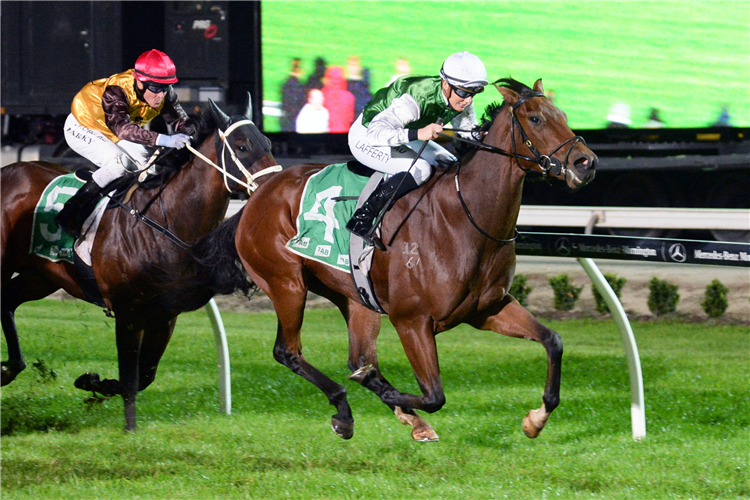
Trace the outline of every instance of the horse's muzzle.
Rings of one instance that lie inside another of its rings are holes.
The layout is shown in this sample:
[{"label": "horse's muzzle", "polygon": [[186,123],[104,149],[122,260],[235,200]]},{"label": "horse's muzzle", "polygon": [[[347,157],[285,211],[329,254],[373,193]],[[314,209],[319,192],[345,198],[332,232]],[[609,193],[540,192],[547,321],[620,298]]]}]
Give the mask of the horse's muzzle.
[{"label": "horse's muzzle", "polygon": [[595,176],[596,168],[598,162],[598,158],[594,153],[589,151],[580,155],[573,160],[565,172],[566,182],[569,188],[576,190],[581,188],[593,180]]}]

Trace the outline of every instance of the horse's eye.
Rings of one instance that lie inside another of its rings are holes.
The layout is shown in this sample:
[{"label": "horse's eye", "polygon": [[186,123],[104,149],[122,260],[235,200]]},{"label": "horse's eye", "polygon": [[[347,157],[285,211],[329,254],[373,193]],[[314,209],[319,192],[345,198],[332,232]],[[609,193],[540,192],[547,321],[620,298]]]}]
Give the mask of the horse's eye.
[{"label": "horse's eye", "polygon": [[539,124],[541,123],[541,119],[539,117],[535,116],[531,116],[529,119],[529,121],[533,124]]},{"label": "horse's eye", "polygon": [[247,151],[249,149],[245,146],[243,145],[238,147],[238,151],[243,152],[243,153]]}]

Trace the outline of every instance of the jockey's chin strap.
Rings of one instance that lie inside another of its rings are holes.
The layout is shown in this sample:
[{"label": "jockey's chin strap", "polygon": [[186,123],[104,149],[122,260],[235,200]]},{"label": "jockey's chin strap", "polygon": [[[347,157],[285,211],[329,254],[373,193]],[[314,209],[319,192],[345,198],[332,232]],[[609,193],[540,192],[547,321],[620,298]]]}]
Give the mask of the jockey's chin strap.
[{"label": "jockey's chin strap", "polygon": [[[283,168],[279,165],[271,166],[253,174],[248,171],[236,155],[233,149],[229,144],[227,138],[234,130],[241,126],[254,123],[250,120],[241,120],[232,124],[224,131],[217,129],[218,136],[222,144],[221,154],[218,154],[218,147],[217,150],[217,156],[221,158],[221,167],[216,164],[189,144],[185,146],[195,155],[222,173],[226,189],[231,192],[228,179],[230,179],[246,189],[249,195],[256,190],[259,185],[254,180],[270,173],[279,172]],[[241,180],[229,173],[226,164],[226,152],[244,176],[247,182]]]}]

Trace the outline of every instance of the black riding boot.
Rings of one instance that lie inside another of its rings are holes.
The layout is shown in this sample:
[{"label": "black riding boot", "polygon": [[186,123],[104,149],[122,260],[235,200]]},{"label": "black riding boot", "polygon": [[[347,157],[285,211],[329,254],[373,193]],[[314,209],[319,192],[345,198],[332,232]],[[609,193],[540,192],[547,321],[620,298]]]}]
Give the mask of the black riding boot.
[{"label": "black riding boot", "polygon": [[[385,250],[383,243],[377,238],[370,234],[375,219],[383,209],[388,210],[398,198],[419,187],[412,175],[408,172],[399,172],[378,186],[360,208],[356,210],[345,228],[363,239],[368,243],[372,244],[380,249]],[[392,202],[388,204],[392,196]]]},{"label": "black riding boot", "polygon": [[93,211],[101,197],[101,188],[93,179],[88,181],[81,187],[77,193],[66,202],[63,208],[58,214],[55,219],[59,226],[77,239],[81,237],[81,229],[84,222]]}]

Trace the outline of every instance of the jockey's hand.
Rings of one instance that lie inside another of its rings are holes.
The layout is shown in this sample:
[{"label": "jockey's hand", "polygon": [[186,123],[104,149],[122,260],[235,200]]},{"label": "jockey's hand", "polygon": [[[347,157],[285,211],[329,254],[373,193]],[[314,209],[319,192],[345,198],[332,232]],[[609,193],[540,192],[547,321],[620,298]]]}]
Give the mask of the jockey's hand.
[{"label": "jockey's hand", "polygon": [[194,136],[197,132],[197,128],[196,124],[189,118],[183,121],[181,119],[176,122],[177,124],[174,129],[177,133],[183,133],[190,136]]},{"label": "jockey's hand", "polygon": [[472,139],[476,141],[483,141],[488,132],[484,131],[475,130],[471,132]]},{"label": "jockey's hand", "polygon": [[426,126],[418,130],[417,137],[421,141],[433,140],[437,138],[439,133],[443,131],[442,125],[435,123]]},{"label": "jockey's hand", "polygon": [[179,134],[169,135],[159,134],[155,143],[159,146],[163,146],[178,149],[182,149],[185,145],[190,143],[190,136],[185,134],[177,133]]}]

